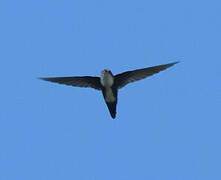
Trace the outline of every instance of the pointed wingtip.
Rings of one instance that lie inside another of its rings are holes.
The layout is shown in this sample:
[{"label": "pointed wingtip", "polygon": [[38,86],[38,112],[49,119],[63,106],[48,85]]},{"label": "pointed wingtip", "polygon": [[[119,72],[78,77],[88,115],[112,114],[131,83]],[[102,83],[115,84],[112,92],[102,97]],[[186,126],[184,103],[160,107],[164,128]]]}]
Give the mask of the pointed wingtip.
[{"label": "pointed wingtip", "polygon": [[46,81],[50,81],[49,78],[37,77],[37,79]]},{"label": "pointed wingtip", "polygon": [[180,63],[180,61],[176,61],[168,64],[165,64],[165,66],[170,67],[176,64]]},{"label": "pointed wingtip", "polygon": [[180,61],[176,61],[172,63],[169,64],[174,65],[180,63]]}]

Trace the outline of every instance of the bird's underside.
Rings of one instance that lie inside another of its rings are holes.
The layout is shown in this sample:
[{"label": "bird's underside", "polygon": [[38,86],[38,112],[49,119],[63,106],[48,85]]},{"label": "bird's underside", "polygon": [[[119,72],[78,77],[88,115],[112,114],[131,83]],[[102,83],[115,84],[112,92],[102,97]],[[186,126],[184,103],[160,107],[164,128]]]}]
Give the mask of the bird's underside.
[{"label": "bird's underside", "polygon": [[102,71],[101,77],[85,76],[60,77],[58,77],[40,78],[40,79],[52,82],[78,87],[87,87],[94,88],[94,89],[102,91],[103,96],[108,108],[112,118],[116,118],[116,111],[117,99],[118,89],[122,88],[128,84],[129,83],[143,79],[157,73],[166,69],[178,63],[179,62],[172,62],[174,63],[165,64],[146,68],[134,70],[132,71],[128,71],[115,75],[113,75],[111,71],[106,69]]}]

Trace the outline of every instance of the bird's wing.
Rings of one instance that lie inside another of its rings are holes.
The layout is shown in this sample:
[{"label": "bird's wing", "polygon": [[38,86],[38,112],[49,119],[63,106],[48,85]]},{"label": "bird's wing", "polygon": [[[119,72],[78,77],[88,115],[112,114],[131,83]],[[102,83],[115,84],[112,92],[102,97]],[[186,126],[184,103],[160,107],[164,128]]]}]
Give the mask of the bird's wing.
[{"label": "bird's wing", "polygon": [[118,89],[122,88],[123,87],[129,83],[140,80],[152,75],[168,68],[174,65],[179,62],[176,62],[172,63],[161,65],[141,69],[136,69],[138,70],[124,72],[120,74],[115,75],[115,84]]},{"label": "bird's wing", "polygon": [[46,81],[55,82],[60,84],[71,85],[69,86],[85,87],[89,87],[99,90],[103,89],[102,88],[102,86],[100,82],[100,78],[99,77],[83,76],[77,76],[73,77],[57,77],[43,78],[39,78]]}]

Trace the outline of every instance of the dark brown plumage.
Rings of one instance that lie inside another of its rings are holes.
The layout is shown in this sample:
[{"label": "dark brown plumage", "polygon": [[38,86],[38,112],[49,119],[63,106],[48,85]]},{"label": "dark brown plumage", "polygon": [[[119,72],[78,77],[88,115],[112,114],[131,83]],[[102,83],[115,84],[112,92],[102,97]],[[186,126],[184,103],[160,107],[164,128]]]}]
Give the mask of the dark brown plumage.
[{"label": "dark brown plumage", "polygon": [[166,69],[178,63],[179,62],[172,62],[174,63],[165,64],[136,70],[123,72],[114,76],[111,72],[111,71],[106,69],[102,71],[102,76],[100,77],[84,76],[62,77],[58,77],[40,78],[40,79],[57,83],[62,84],[80,87],[89,87],[93,88],[97,90],[101,90],[106,103],[112,118],[116,118],[116,109],[117,101],[118,89],[119,89],[125,86],[129,83],[143,79]]}]

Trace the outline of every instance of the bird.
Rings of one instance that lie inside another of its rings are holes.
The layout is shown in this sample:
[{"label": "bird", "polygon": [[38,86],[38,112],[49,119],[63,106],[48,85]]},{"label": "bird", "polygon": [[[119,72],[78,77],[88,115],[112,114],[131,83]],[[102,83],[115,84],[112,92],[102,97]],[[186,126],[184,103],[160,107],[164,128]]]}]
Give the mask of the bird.
[{"label": "bird", "polygon": [[180,62],[178,62],[177,60],[177,62],[173,62],[171,63],[154,66],[145,68],[128,71],[119,74],[113,75],[110,69],[105,69],[101,71],[101,75],[100,77],[92,76],[81,76],[59,77],[40,77],[39,79],[56,83],[73,86],[76,87],[87,87],[102,91],[103,97],[107,106],[109,111],[112,118],[115,119],[116,115],[116,108],[118,100],[118,90],[124,87],[129,83],[131,83],[148,77],[167,69],[168,68]]}]

